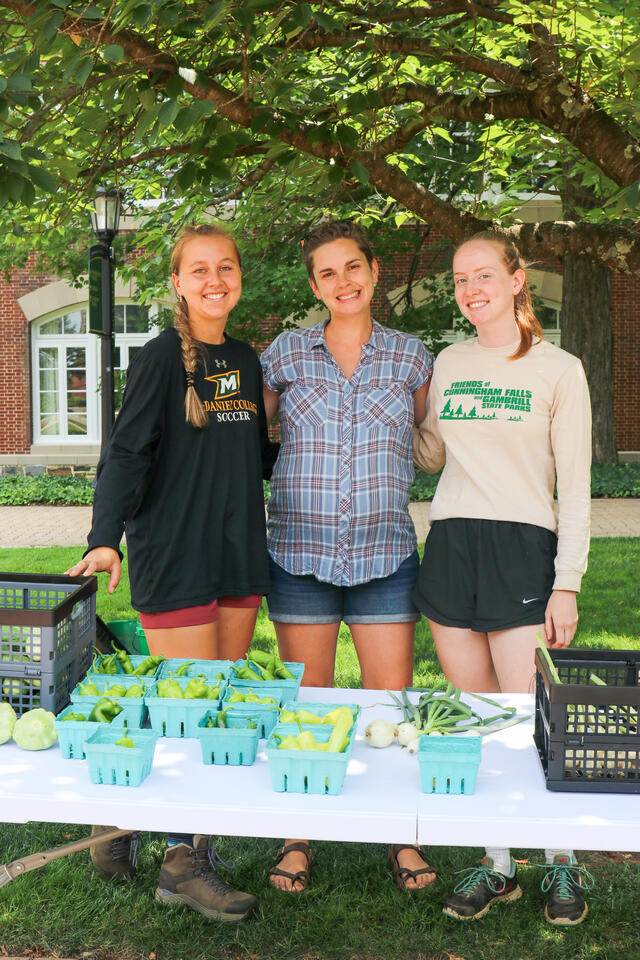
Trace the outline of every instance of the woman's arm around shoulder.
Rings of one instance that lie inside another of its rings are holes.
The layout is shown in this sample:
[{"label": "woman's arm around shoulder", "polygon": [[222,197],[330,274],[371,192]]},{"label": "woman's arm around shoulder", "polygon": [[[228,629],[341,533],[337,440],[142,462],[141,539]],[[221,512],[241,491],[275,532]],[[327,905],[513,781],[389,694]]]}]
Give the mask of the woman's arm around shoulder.
[{"label": "woman's arm around shoulder", "polygon": [[279,399],[280,394],[263,386],[263,392],[264,404],[267,423],[269,423],[273,420],[278,409]]},{"label": "woman's arm around shoulder", "polygon": [[424,385],[424,396],[417,396],[415,405],[415,421],[416,425],[413,429],[413,455],[415,465],[429,473],[437,473],[443,466],[445,462],[445,449],[443,440],[438,427],[438,380],[437,376],[438,362],[434,363],[430,353],[429,356],[431,361],[429,381]]}]

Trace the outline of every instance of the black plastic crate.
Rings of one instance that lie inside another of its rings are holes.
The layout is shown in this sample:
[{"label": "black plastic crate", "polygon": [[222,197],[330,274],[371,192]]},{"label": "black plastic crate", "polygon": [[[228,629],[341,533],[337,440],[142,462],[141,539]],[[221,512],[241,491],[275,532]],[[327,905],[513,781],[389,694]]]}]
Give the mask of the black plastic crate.
[{"label": "black plastic crate", "polygon": [[[544,659],[536,652],[536,689],[535,740],[549,789],[567,791],[640,793],[640,652],[631,650],[618,651],[548,650],[562,682],[554,682]],[[595,684],[589,680],[592,673],[606,682],[607,686]]]},{"label": "black plastic crate", "polygon": [[97,578],[73,578],[62,576],[40,576],[29,574],[0,573],[0,688],[2,699],[9,702],[19,714],[38,705],[58,713],[69,701],[69,693],[86,672],[91,662],[91,646],[95,641],[96,621],[95,604]]}]

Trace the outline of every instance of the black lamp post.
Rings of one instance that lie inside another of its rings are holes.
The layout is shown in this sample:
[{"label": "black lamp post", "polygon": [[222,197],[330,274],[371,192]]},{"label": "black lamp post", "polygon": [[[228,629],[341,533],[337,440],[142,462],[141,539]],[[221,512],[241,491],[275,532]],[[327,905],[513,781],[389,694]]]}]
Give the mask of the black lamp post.
[{"label": "black lamp post", "polygon": [[111,243],[118,232],[121,209],[121,197],[117,188],[107,189],[100,187],[96,192],[94,207],[90,212],[91,226],[99,243],[90,247],[89,254],[89,330],[101,336],[101,447],[105,450],[114,419],[114,374],[113,365],[114,351],[113,328],[114,288],[115,262]]}]

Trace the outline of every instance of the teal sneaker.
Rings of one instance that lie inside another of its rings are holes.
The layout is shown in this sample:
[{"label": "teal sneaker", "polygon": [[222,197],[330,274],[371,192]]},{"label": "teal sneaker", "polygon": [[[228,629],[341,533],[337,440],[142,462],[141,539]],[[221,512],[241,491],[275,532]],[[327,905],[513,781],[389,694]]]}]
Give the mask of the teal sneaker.
[{"label": "teal sneaker", "polygon": [[583,891],[592,889],[594,885],[593,878],[586,869],[578,866],[575,860],[563,855],[555,855],[553,864],[544,865],[546,872],[541,884],[542,891],[548,895],[545,910],[545,918],[551,924],[560,926],[581,924],[588,911]]},{"label": "teal sneaker", "polygon": [[485,915],[494,904],[499,902],[508,903],[519,899],[522,895],[517,876],[517,871],[514,864],[513,874],[509,877],[493,869],[493,860],[485,856],[477,866],[465,870],[466,875],[456,887],[443,908],[443,914],[459,920],[467,920],[478,919]]}]

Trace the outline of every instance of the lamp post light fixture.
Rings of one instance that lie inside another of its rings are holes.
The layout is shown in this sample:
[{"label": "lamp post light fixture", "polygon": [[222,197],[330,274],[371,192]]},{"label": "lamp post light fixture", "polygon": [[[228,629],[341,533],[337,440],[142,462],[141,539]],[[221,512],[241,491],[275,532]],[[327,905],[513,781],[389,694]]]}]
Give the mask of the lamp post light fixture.
[{"label": "lamp post light fixture", "polygon": [[118,232],[121,209],[121,196],[117,188],[107,189],[100,187],[96,192],[93,208],[90,212],[91,225],[98,243],[89,248],[89,331],[101,336],[101,452],[105,451],[114,419],[114,351],[113,328],[115,262],[111,243]]}]

